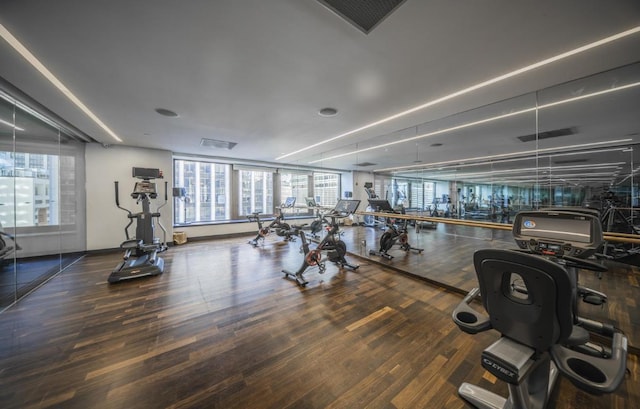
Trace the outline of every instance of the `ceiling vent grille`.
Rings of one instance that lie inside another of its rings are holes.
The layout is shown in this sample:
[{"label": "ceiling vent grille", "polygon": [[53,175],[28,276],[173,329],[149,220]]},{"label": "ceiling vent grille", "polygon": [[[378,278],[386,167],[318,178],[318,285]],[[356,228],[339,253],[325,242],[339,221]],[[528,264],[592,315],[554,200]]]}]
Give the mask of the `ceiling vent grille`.
[{"label": "ceiling vent grille", "polygon": [[347,21],[366,34],[367,34],[407,0],[317,0],[323,5]]},{"label": "ceiling vent grille", "polygon": [[553,130],[531,134],[517,137],[520,141],[525,142],[533,142],[531,141],[546,139],[558,137],[572,135],[578,132],[576,127],[568,127],[570,128],[565,128]]},{"label": "ceiling vent grille", "polygon": [[360,163],[356,163],[355,166],[361,167],[365,167],[377,165],[376,163],[366,162],[362,162]]},{"label": "ceiling vent grille", "polygon": [[201,146],[206,147],[217,149],[223,149],[230,150],[234,148],[237,144],[238,143],[212,139],[204,138],[202,138],[200,144]]}]

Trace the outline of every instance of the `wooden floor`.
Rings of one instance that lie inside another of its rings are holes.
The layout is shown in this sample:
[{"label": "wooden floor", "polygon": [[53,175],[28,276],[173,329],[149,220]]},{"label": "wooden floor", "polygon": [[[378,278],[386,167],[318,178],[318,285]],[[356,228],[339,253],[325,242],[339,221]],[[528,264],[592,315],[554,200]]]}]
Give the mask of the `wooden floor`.
[{"label": "wooden floor", "polygon": [[[295,269],[302,262],[297,243],[282,243],[270,236],[263,247],[254,248],[242,238],[195,242],[173,247],[165,254],[166,272],[161,276],[110,285],[105,281],[121,254],[90,255],[70,267],[0,316],[0,408],[438,408],[470,408],[455,392],[460,383],[468,381],[506,395],[506,387],[480,368],[480,352],[499,336],[492,331],[472,336],[461,332],[451,321],[451,312],[462,296],[363,259],[348,257],[361,265],[357,271],[341,271],[331,264],[322,276],[313,268],[305,274],[310,283],[304,289],[282,276],[281,268]],[[595,397],[578,390],[564,378],[556,385],[549,408],[640,408],[640,369],[637,356],[630,356],[624,384],[615,394]],[[433,269],[443,262],[427,252],[420,257],[432,261]],[[430,232],[422,236],[428,245]],[[403,254],[391,261],[399,264]]]},{"label": "wooden floor", "polygon": [[[345,228],[343,236],[349,251],[382,265],[415,275],[455,291],[465,294],[478,284],[472,260],[474,251],[485,248],[512,249],[516,247],[510,231],[491,230],[449,225],[440,222],[435,230],[422,229],[418,234],[411,228],[409,232],[410,243],[415,247],[426,249],[421,253],[412,252],[406,253],[396,246],[389,253],[395,257],[391,260],[369,255],[369,249],[376,249],[379,238],[383,232],[379,229],[364,227]],[[607,260],[599,262],[607,267],[609,271],[600,275],[582,269],[579,274],[580,285],[608,294],[609,299],[605,305],[597,307],[582,303],[579,307],[580,315],[600,321],[611,323],[624,331],[634,352],[640,352],[640,270],[637,266]]]}]

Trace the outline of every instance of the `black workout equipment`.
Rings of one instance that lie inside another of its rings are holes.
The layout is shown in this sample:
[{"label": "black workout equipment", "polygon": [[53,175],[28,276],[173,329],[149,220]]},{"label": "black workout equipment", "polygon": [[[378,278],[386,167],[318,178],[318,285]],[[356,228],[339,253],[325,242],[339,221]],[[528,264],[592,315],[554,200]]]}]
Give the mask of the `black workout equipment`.
[{"label": "black workout equipment", "polygon": [[[379,239],[379,250],[370,250],[368,254],[379,256],[390,260],[394,257],[387,252],[397,243],[401,244],[399,248],[406,252],[415,251],[420,254],[424,249],[412,247],[409,243],[408,236],[408,219],[403,219],[398,223],[396,223],[396,219],[392,217],[386,217],[386,230]],[[396,213],[387,200],[374,200],[370,199],[369,201],[371,206],[377,206],[381,211],[389,213]]]},{"label": "black workout equipment", "polygon": [[[377,205],[386,203],[388,207],[392,209],[387,200],[380,199],[380,198],[373,189],[373,186],[371,182],[366,182],[364,188],[367,194],[369,203],[365,211],[368,212],[374,212],[385,211]],[[364,225],[368,227],[374,227],[378,226],[384,229],[386,224],[386,221],[384,217],[375,216],[371,215],[364,215],[363,218]]]},{"label": "black workout equipment", "polygon": [[[166,229],[161,225],[159,211],[167,202],[167,182],[165,182],[165,190],[164,203],[156,208],[156,212],[151,212],[150,207],[151,199],[157,199],[156,183],[150,181],[164,177],[159,169],[140,168],[134,167],[132,171],[132,177],[142,180],[136,183],[130,197],[136,199],[136,203],[142,205],[142,212],[135,213],[119,205],[119,182],[115,180],[115,198],[116,206],[128,213],[129,223],[124,227],[126,239],[119,247],[125,251],[123,259],[108,277],[108,283],[114,283],[135,278],[162,274],[164,267],[164,260],[157,255],[167,250],[166,237]],[[155,221],[163,231],[163,241],[155,237]],[[128,230],[135,220],[136,224],[136,231],[135,238],[131,239]]]},{"label": "black workout equipment", "polygon": [[322,258],[322,252],[326,252],[326,256],[328,260],[336,264],[341,268],[347,268],[355,270],[360,266],[351,264],[345,259],[346,252],[346,244],[340,238],[338,219],[347,217],[355,212],[361,200],[349,200],[341,199],[332,210],[322,216],[323,223],[326,224],[327,233],[324,237],[314,249],[310,249],[309,243],[304,232],[299,232],[302,242],[301,251],[304,255],[303,263],[294,273],[286,269],[282,270],[286,277],[293,277],[299,286],[304,287],[308,283],[303,275],[306,269],[311,266],[318,266],[319,273],[324,273],[326,269],[325,262]]},{"label": "black workout equipment", "polygon": [[21,250],[21,247],[18,245],[14,236],[10,234],[5,232],[1,223],[0,225],[0,262],[1,262],[15,251],[17,250]]},{"label": "black workout equipment", "polygon": [[[577,269],[606,270],[602,265],[585,259],[594,254],[603,241],[601,224],[598,217],[588,212],[553,210],[518,212],[514,221],[513,234],[520,251],[490,249],[478,250],[473,256],[479,287],[472,289],[453,312],[453,320],[463,332],[474,334],[493,328],[502,334],[501,338],[483,351],[481,361],[483,367],[499,379],[508,383],[509,397],[505,398],[474,385],[462,383],[458,394],[480,409],[545,409],[558,374],[563,374],[576,386],[592,394],[609,393],[615,391],[622,381],[626,370],[627,337],[611,325],[583,318],[577,315],[578,298],[590,303],[590,298],[600,299],[603,294],[577,286]],[[478,294],[482,294],[482,304],[488,316],[473,309],[470,305]],[[590,332],[611,343],[610,347],[599,345],[590,340]]]},{"label": "black workout equipment", "polygon": [[263,220],[260,219],[260,212],[255,212],[251,215],[247,216],[250,222],[257,222],[258,226],[258,231],[256,237],[248,242],[256,248],[261,241],[264,245],[264,239],[274,230],[277,236],[283,237],[285,242],[290,241],[295,241],[295,235],[297,234],[297,230],[292,230],[291,226],[283,220],[285,219],[282,209],[285,208],[291,208],[295,205],[296,197],[287,197],[284,203],[280,207],[276,207],[275,217],[268,226],[263,226]]},{"label": "black workout equipment", "polygon": [[320,207],[317,203],[314,198],[310,197],[306,197],[305,200],[309,208],[313,209],[314,213],[314,221],[310,225],[310,232],[309,234],[311,238],[318,238],[318,233],[322,230],[323,224],[323,218],[320,212]]}]

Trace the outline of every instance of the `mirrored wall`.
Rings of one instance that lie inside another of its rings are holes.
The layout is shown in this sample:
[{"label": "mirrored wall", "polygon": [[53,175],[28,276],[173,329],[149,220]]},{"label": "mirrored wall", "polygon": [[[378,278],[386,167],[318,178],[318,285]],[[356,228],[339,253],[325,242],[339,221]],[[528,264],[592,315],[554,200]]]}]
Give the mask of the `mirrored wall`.
[{"label": "mirrored wall", "polygon": [[84,142],[74,134],[18,99],[0,89],[0,312],[33,290],[80,257],[86,249],[84,170]]},{"label": "mirrored wall", "polygon": [[[601,275],[582,271],[580,278],[583,285],[608,294],[610,299],[606,306],[584,310],[587,317],[614,323],[628,333],[632,347],[640,346],[640,329],[634,319],[640,315],[640,306],[634,301],[640,297],[640,246],[632,241],[640,238],[638,183],[640,137],[640,62],[608,71],[378,136],[353,136],[353,144],[304,159],[306,163],[329,167],[336,166],[334,160],[349,155],[360,171],[354,173],[354,196],[363,200],[362,211],[367,207],[367,200],[373,195],[397,210],[409,214],[434,217],[440,222],[416,223],[422,228],[409,231],[410,245],[425,252],[395,252],[392,260],[378,259],[382,263],[418,276],[448,288],[466,292],[477,285],[472,253],[481,248],[515,248],[510,228],[514,216],[518,211],[555,207],[589,208],[598,211],[605,232],[614,235],[629,235],[626,242],[607,240],[600,250],[599,262],[607,265],[609,273]],[[361,217],[358,222],[364,226],[354,231],[351,252],[372,259],[385,228],[386,218]],[[468,226],[465,222],[491,223],[493,228]]]},{"label": "mirrored wall", "polygon": [[[448,287],[468,291],[477,285],[472,254],[480,248],[515,248],[510,230],[479,228],[444,222],[475,221],[510,225],[518,211],[554,207],[578,207],[598,210],[605,233],[632,235],[629,243],[605,241],[599,260],[610,268],[608,274],[581,273],[582,284],[608,294],[610,299],[606,306],[587,310],[587,316],[613,322],[629,334],[632,346],[639,346],[640,331],[633,319],[640,315],[640,307],[633,301],[640,296],[640,246],[631,242],[640,233],[638,183],[640,136],[640,62],[430,122],[353,145],[352,149],[359,152],[355,163],[368,165],[357,179],[371,182],[375,194],[406,213],[437,217],[443,223],[434,223],[411,236],[415,247],[425,248],[424,254],[397,255],[389,264]],[[384,168],[386,155],[399,155],[406,157],[404,167]],[[404,148],[386,152],[384,148],[368,150],[361,149],[403,140]],[[371,226],[362,236],[372,247],[379,236],[376,224]],[[327,152],[328,159],[338,152]]]}]

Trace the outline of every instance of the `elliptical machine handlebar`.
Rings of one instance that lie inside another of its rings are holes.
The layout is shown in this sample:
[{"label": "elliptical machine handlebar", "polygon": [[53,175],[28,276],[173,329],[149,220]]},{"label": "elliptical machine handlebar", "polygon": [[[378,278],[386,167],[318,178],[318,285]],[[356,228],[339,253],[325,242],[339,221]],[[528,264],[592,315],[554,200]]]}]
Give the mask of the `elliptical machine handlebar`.
[{"label": "elliptical machine handlebar", "polygon": [[131,214],[133,213],[129,210],[121,206],[120,207],[119,196],[119,183],[118,181],[114,181],[115,191],[115,198],[116,206],[120,209],[125,211],[129,214]]},{"label": "elliptical machine handlebar", "polygon": [[165,206],[168,202],[168,181],[165,181],[165,193],[164,198],[165,200],[163,204],[158,207],[154,216],[157,217],[158,224],[162,230],[163,232],[163,239],[162,246],[165,250],[167,246],[166,243],[166,238],[167,232],[165,228],[162,224],[160,218],[160,214],[159,212],[161,208]]},{"label": "elliptical machine handlebar", "polygon": [[130,236],[128,232],[128,228],[133,224],[134,217],[132,212],[124,207],[120,206],[119,199],[119,183],[118,181],[114,181],[115,191],[115,198],[116,206],[120,209],[127,212],[128,214],[129,223],[125,226],[124,231],[125,229],[125,236],[127,240],[130,240]]}]

